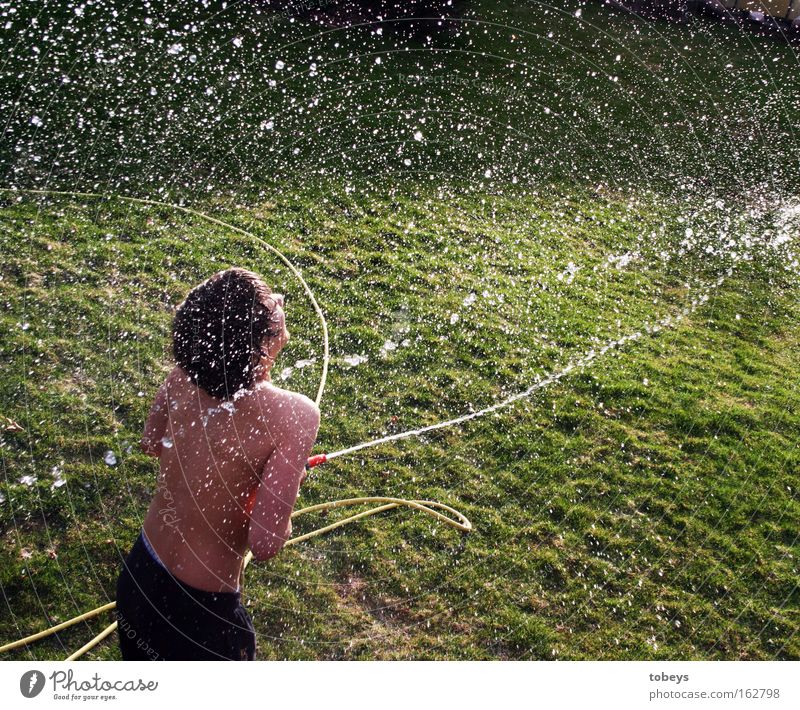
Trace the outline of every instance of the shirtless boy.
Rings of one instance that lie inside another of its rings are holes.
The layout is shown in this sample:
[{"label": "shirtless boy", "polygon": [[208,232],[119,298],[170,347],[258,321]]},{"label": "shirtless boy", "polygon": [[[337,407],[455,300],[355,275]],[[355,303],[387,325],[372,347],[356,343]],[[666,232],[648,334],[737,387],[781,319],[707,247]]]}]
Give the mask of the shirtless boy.
[{"label": "shirtless boy", "polygon": [[158,486],[138,538],[123,565],[117,585],[117,613],[121,651],[125,660],[254,660],[255,636],[251,620],[241,603],[242,561],[249,547],[257,561],[275,557],[291,534],[290,518],[304,475],[304,465],[316,439],[320,418],[319,408],[307,397],[275,387],[270,380],[271,367],[289,338],[281,294],[274,294],[255,273],[237,267],[219,273],[193,289],[176,312],[173,327],[173,353],[176,364],[161,387],[152,406],[141,443],[143,451],[160,459]]}]

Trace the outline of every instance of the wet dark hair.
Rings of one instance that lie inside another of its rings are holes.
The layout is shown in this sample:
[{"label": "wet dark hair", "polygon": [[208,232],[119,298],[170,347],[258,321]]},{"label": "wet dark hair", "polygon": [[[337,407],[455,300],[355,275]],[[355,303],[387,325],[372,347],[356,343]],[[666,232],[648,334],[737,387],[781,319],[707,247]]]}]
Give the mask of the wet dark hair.
[{"label": "wet dark hair", "polygon": [[189,376],[192,381],[212,396],[221,399],[229,399],[241,388],[251,389],[255,383],[255,368],[259,361],[264,340],[277,334],[271,330],[272,305],[270,288],[252,271],[236,267],[217,273],[191,290],[176,312],[172,327],[173,355],[175,360]]}]

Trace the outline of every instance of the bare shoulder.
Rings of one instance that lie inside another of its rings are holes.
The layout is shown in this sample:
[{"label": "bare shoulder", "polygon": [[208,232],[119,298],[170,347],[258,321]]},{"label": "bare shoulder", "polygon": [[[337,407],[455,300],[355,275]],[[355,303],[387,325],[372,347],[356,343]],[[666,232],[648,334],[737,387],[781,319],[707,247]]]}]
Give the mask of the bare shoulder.
[{"label": "bare shoulder", "polygon": [[320,413],[318,406],[308,397],[301,393],[283,389],[268,383],[264,386],[259,387],[260,401],[270,411],[283,414],[283,419],[290,423],[312,425],[315,421],[318,425]]}]

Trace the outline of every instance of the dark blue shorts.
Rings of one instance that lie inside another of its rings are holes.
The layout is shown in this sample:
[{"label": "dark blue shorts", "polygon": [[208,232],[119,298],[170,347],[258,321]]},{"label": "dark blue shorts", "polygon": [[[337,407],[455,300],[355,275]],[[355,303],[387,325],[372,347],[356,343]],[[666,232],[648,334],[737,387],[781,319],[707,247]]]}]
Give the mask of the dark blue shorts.
[{"label": "dark blue shorts", "polygon": [[148,551],[140,534],[125,560],[117,583],[116,610],[120,646],[124,660],[254,660],[256,645],[255,634],[250,617],[242,605],[240,592],[211,592],[197,589],[181,582],[168,572]]}]

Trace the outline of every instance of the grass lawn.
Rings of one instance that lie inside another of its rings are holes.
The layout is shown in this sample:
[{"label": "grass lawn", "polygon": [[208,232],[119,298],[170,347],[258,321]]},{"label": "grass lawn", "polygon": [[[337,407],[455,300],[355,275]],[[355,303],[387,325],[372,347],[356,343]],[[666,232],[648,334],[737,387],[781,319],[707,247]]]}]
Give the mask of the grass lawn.
[{"label": "grass lawn", "polygon": [[[23,35],[0,73],[7,141],[0,152],[5,184],[126,192],[187,203],[278,246],[303,272],[328,318],[332,357],[317,451],[331,451],[492,405],[621,336],[641,334],[510,407],[458,427],[366,450],[319,467],[301,491],[299,506],[364,494],[438,500],[465,512],[475,527],[468,537],[410,510],[391,511],[286,550],[271,562],[248,568],[244,590],[263,659],[800,659],[798,567],[800,435],[800,306],[796,246],[799,220],[776,223],[797,184],[790,142],[798,114],[796,74],[781,70],[792,49],[724,27],[641,22],[590,4],[579,23],[571,7],[545,16],[537,3],[468,3],[462,34],[450,32],[433,42],[360,28],[323,33],[303,21],[257,24],[243,3],[178,37],[187,3],[159,4],[151,30],[118,22],[115,32],[93,35],[101,60],[75,40],[103,24],[97,16],[68,17],[50,7],[29,30],[76,28],[31,70],[25,64]],[[170,368],[169,333],[173,310],[194,284],[228,265],[247,265],[288,296],[291,341],[275,368],[276,384],[314,395],[320,374],[321,340],[316,316],[286,267],[250,239],[178,211],[110,200],[0,195],[0,350],[5,368],[0,383],[0,645],[111,601],[121,556],[130,549],[155,486],[156,462],[138,452],[137,442],[154,392]],[[5,656],[11,660],[66,657],[112,620],[109,614]],[[295,520],[295,535],[335,520],[331,513]],[[119,658],[114,636],[86,658]],[[284,90],[268,83],[291,66]]]}]

